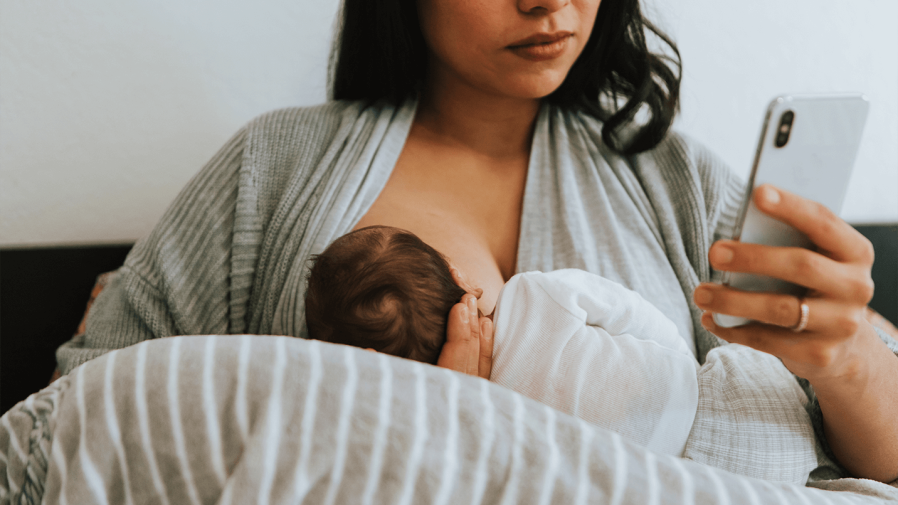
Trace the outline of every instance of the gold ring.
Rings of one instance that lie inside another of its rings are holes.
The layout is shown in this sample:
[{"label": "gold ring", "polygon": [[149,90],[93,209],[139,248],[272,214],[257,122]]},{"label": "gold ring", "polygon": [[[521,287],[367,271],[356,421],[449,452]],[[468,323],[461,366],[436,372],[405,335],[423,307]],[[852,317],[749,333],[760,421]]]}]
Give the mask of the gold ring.
[{"label": "gold ring", "polygon": [[797,325],[791,328],[792,331],[796,332],[801,332],[805,330],[807,326],[809,319],[809,308],[804,299],[799,299],[800,305],[800,319]]}]

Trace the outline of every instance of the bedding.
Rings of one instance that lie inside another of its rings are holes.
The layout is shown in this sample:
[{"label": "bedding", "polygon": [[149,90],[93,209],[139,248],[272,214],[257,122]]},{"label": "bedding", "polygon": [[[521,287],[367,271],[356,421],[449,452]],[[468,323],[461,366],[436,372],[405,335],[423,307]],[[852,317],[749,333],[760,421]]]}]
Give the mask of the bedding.
[{"label": "bedding", "polygon": [[669,504],[716,503],[744,504],[809,503],[818,504],[883,503],[898,501],[897,488],[867,480],[814,481],[809,488],[744,477],[675,457],[653,453],[616,435],[484,380],[422,364],[343,346],[286,337],[218,336],[155,339],[102,356],[84,364],[0,417],[0,502],[23,503],[398,503],[562,503]]}]

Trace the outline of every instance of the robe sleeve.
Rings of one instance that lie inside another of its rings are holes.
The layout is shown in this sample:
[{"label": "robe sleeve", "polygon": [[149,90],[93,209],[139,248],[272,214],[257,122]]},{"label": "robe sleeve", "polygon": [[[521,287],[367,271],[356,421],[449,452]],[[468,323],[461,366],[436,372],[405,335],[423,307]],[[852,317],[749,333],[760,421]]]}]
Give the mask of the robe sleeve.
[{"label": "robe sleeve", "polygon": [[59,371],[65,375],[79,365],[104,353],[154,338],[176,335],[229,333],[229,300],[232,247],[246,129],[241,129],[184,188],[149,235],[137,243],[111,281],[98,296],[87,318],[85,332],[62,345],[56,354]]}]

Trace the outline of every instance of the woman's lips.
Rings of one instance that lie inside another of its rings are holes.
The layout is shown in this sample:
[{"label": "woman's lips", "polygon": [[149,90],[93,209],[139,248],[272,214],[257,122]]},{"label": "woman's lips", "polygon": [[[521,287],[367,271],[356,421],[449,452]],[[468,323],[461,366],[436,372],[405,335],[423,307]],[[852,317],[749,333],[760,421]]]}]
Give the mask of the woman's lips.
[{"label": "woman's lips", "polygon": [[570,32],[561,32],[554,34],[539,34],[527,38],[508,46],[508,49],[523,58],[533,61],[542,61],[554,59],[563,54],[572,35]]}]

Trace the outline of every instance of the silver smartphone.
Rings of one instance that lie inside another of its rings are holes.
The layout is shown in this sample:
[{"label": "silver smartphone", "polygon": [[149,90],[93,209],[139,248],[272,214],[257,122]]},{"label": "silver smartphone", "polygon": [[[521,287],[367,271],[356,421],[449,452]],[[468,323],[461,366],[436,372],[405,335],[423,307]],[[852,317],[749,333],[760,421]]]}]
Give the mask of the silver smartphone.
[{"label": "silver smartphone", "polygon": [[[767,216],[757,209],[751,197],[755,188],[766,183],[822,204],[837,214],[840,212],[861,139],[869,107],[868,98],[859,94],[841,94],[837,95],[794,95],[776,97],[768,107],[743,203],[737,219],[732,238],[739,241],[773,246],[810,248],[814,246],[805,235],[788,225]],[[804,288],[779,279],[751,274],[724,272],[721,283],[741,290],[784,293],[802,296]],[[732,327],[750,323],[750,319],[714,313],[714,321],[721,327]]]}]

